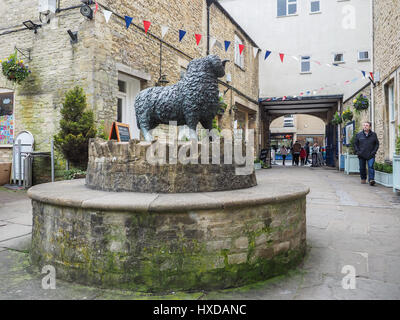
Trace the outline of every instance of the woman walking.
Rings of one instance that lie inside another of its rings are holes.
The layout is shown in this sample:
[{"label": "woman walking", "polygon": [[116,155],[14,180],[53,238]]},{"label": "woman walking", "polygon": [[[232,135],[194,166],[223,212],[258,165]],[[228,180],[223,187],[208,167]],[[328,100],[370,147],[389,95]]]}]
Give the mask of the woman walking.
[{"label": "woman walking", "polygon": [[282,156],[283,162],[283,166],[285,166],[285,162],[288,152],[287,147],[286,149],[285,145],[282,145],[280,149],[280,152]]}]

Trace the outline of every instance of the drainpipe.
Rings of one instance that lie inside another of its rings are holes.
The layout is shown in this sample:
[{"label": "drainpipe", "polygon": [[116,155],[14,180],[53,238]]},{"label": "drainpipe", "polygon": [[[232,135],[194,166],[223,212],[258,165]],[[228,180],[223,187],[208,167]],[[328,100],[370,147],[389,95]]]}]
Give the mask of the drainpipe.
[{"label": "drainpipe", "polygon": [[210,7],[214,0],[206,0],[207,8],[207,50],[206,55],[208,56],[210,53]]},{"label": "drainpipe", "polygon": [[[372,53],[371,56],[371,63],[373,72],[375,72],[374,67],[374,0],[371,0],[371,43],[372,41],[371,48]],[[370,110],[370,120],[372,124],[372,130],[375,131],[375,114],[374,93],[374,85],[371,85],[370,93],[371,95],[371,106],[369,112]]]}]

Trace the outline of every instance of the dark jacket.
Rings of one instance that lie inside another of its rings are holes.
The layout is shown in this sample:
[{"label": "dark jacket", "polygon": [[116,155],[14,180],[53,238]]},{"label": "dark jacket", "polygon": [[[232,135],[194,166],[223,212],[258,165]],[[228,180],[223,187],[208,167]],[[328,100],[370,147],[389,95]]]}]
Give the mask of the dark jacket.
[{"label": "dark jacket", "polygon": [[299,143],[295,143],[293,146],[293,153],[300,153],[301,149],[301,144]]},{"label": "dark jacket", "polygon": [[356,136],[354,144],[355,151],[359,158],[362,158],[368,160],[375,157],[375,155],[379,147],[379,141],[375,132],[373,132],[370,130],[367,136],[365,135],[364,131],[359,132]]}]

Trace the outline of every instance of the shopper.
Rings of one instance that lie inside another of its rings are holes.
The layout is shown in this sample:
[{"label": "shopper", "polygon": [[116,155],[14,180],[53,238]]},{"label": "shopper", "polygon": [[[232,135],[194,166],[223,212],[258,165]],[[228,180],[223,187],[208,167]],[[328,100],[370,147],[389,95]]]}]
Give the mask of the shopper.
[{"label": "shopper", "polygon": [[306,148],[302,147],[300,152],[301,166],[304,166],[305,164],[307,154],[305,149]]},{"label": "shopper", "polygon": [[282,145],[280,149],[280,153],[282,156],[283,162],[283,166],[285,166],[285,162],[288,152],[288,151],[285,145]]},{"label": "shopper", "polygon": [[301,149],[301,145],[297,140],[293,146],[293,153],[294,159],[294,163],[297,167],[299,164],[299,160]]},{"label": "shopper", "polygon": [[307,141],[304,148],[305,148],[306,154],[306,161],[305,161],[307,165],[309,162],[310,146],[310,145],[309,141]]},{"label": "shopper", "polygon": [[363,130],[357,134],[355,140],[354,145],[355,151],[358,156],[359,160],[360,174],[362,184],[366,184],[367,175],[366,171],[366,167],[368,164],[368,177],[369,183],[372,187],[375,183],[374,177],[375,175],[374,169],[375,157],[376,153],[379,147],[379,141],[377,137],[376,133],[371,130],[371,122],[363,122]]},{"label": "shopper", "polygon": [[319,147],[317,143],[314,143],[314,144],[312,148],[312,165],[310,166],[314,167],[318,167],[319,166],[318,163],[318,159]]}]

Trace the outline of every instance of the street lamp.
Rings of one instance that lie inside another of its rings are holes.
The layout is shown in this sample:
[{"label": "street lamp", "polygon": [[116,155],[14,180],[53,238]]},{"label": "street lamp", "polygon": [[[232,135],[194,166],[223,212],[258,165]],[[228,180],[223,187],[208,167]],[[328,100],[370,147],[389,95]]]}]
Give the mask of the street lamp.
[{"label": "street lamp", "polygon": [[41,25],[36,24],[30,20],[26,20],[28,21],[24,21],[23,24],[26,28],[30,30],[34,30],[35,35],[37,33],[37,29],[42,27],[41,26]]}]

